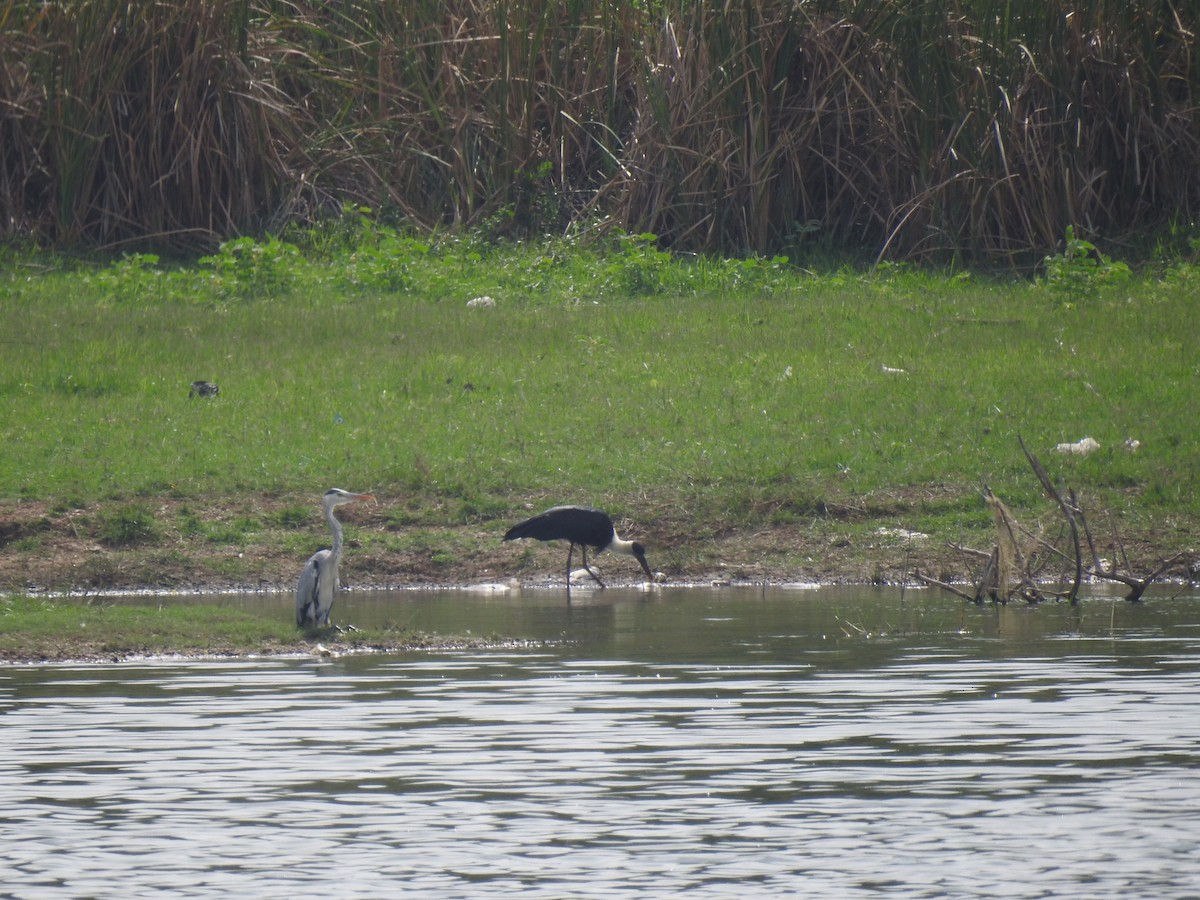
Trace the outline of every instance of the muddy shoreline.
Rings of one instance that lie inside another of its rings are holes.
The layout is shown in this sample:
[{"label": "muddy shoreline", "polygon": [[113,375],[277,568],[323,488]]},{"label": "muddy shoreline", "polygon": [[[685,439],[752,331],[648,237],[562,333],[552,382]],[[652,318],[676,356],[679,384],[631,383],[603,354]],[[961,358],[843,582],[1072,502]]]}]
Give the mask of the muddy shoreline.
[{"label": "muddy shoreline", "polygon": [[[95,534],[96,510],[54,511],[43,504],[0,502],[0,594],[187,593],[290,592],[307,555],[329,541],[319,522],[300,531],[265,527],[224,543],[163,527],[152,539],[110,547]],[[973,581],[980,565],[962,546],[989,549],[996,539],[983,510],[971,530],[938,535],[908,528],[903,514],[815,518],[802,524],[766,525],[754,528],[702,529],[684,518],[658,517],[651,523],[623,523],[622,534],[645,543],[651,568],[668,583],[707,585],[712,583],[909,584],[918,571],[947,582]],[[343,583],[359,589],[453,588],[487,584],[533,587],[561,584],[564,548],[556,543],[502,543],[503,524],[401,528],[388,524],[377,508],[362,508],[346,513],[347,547],[341,570]],[[1186,557],[1168,577],[1185,579],[1196,564],[1196,523],[1176,518],[1139,527],[1125,527],[1117,546],[1100,547],[1100,553],[1125,559],[1127,571],[1146,573],[1182,550]],[[251,503],[163,501],[155,513],[161,522],[180,521],[180,507],[209,522],[252,518],[267,522],[286,501],[260,498]],[[597,560],[608,581],[630,583],[641,577],[634,561],[605,554]],[[913,504],[911,518],[919,520],[919,504]]]},{"label": "muddy shoreline", "polygon": [[[0,595],[102,597],[136,594],[155,596],[244,593],[291,594],[306,555],[327,540],[319,525],[302,529],[264,528],[227,543],[164,529],[152,539],[120,547],[108,546],[92,532],[95,510],[55,511],[37,503],[0,503]],[[905,527],[905,516],[821,517],[804,523],[698,533],[692,522],[656,516],[651,528],[630,522],[621,532],[646,543],[650,565],[664,584],[674,586],[916,584],[916,572],[950,583],[974,583],[980,563],[961,547],[989,548],[995,537],[983,513],[970,533],[930,534]],[[465,588],[503,590],[561,589],[565,549],[557,544],[502,543],[502,524],[400,528],[388,524],[377,509],[359,509],[345,516],[349,541],[341,570],[343,584],[353,591]],[[407,635],[367,643],[350,635],[298,635],[252,647],[215,644],[200,651],[152,652],[65,635],[33,647],[0,651],[0,662],[23,664],[187,658],[251,658],[263,656],[317,656],[491,647],[477,638]],[[1124,571],[1144,576],[1173,554],[1184,555],[1160,580],[1179,583],[1200,578],[1194,522],[1174,519],[1123,531],[1119,545]],[[243,503],[187,504],[191,513],[214,520],[254,517],[269,522],[278,501],[258,498],[250,509]],[[640,584],[640,573],[634,561],[604,553],[596,561],[610,586]],[[163,503],[157,512],[159,521],[179,521],[181,503]]]}]

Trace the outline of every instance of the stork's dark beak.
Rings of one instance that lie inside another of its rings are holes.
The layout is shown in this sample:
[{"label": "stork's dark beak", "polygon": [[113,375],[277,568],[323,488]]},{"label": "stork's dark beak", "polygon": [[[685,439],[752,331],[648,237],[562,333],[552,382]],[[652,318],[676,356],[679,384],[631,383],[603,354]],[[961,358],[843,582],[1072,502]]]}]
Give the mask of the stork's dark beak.
[{"label": "stork's dark beak", "polygon": [[648,580],[654,582],[654,577],[646,559],[644,550],[640,544],[635,544],[634,549],[634,555],[640,564]]}]

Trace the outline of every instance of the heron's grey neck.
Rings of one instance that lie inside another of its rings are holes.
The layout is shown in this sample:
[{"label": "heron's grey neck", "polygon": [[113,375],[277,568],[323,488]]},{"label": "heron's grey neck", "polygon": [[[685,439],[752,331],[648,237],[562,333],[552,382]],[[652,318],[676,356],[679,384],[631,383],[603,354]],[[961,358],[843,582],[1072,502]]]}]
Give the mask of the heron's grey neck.
[{"label": "heron's grey neck", "polygon": [[343,539],[343,532],[341,524],[337,519],[334,513],[336,507],[332,504],[325,506],[325,517],[332,532],[333,540],[331,551],[331,558],[332,566],[336,568],[338,562],[342,551]]}]

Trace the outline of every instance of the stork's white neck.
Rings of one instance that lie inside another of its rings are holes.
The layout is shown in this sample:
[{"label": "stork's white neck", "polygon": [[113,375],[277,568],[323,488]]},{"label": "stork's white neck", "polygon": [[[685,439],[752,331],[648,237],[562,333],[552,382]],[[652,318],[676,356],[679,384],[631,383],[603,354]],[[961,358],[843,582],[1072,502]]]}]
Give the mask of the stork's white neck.
[{"label": "stork's white neck", "polygon": [[615,532],[613,538],[607,546],[607,549],[612,552],[631,556],[635,555],[633,549],[634,541],[620,539]]}]

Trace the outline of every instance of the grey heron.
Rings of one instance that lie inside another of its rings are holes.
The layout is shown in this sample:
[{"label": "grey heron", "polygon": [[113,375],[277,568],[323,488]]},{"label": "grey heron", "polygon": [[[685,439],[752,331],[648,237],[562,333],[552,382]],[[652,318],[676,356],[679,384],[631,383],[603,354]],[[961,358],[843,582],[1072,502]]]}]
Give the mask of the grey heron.
[{"label": "grey heron", "polygon": [[584,569],[602,588],[606,587],[597,573],[588,565],[587,550],[590,546],[598,552],[605,550],[636,557],[649,581],[655,580],[647,562],[643,546],[638,542],[623,540],[618,538],[611,517],[601,510],[584,507],[565,505],[552,508],[512,526],[503,536],[505,541],[527,538],[543,541],[564,540],[569,542],[567,562],[567,586],[569,598],[571,562],[574,549],[577,545],[582,549]]},{"label": "grey heron", "polygon": [[340,587],[338,569],[343,549],[343,530],[334,513],[338,506],[357,501],[375,501],[374,495],[350,492],[337,488],[331,488],[323,495],[322,504],[325,518],[332,532],[333,540],[332,548],[322,549],[313,554],[307,562],[300,576],[296,592],[296,618],[298,627],[330,625],[330,613],[336,594]]}]

